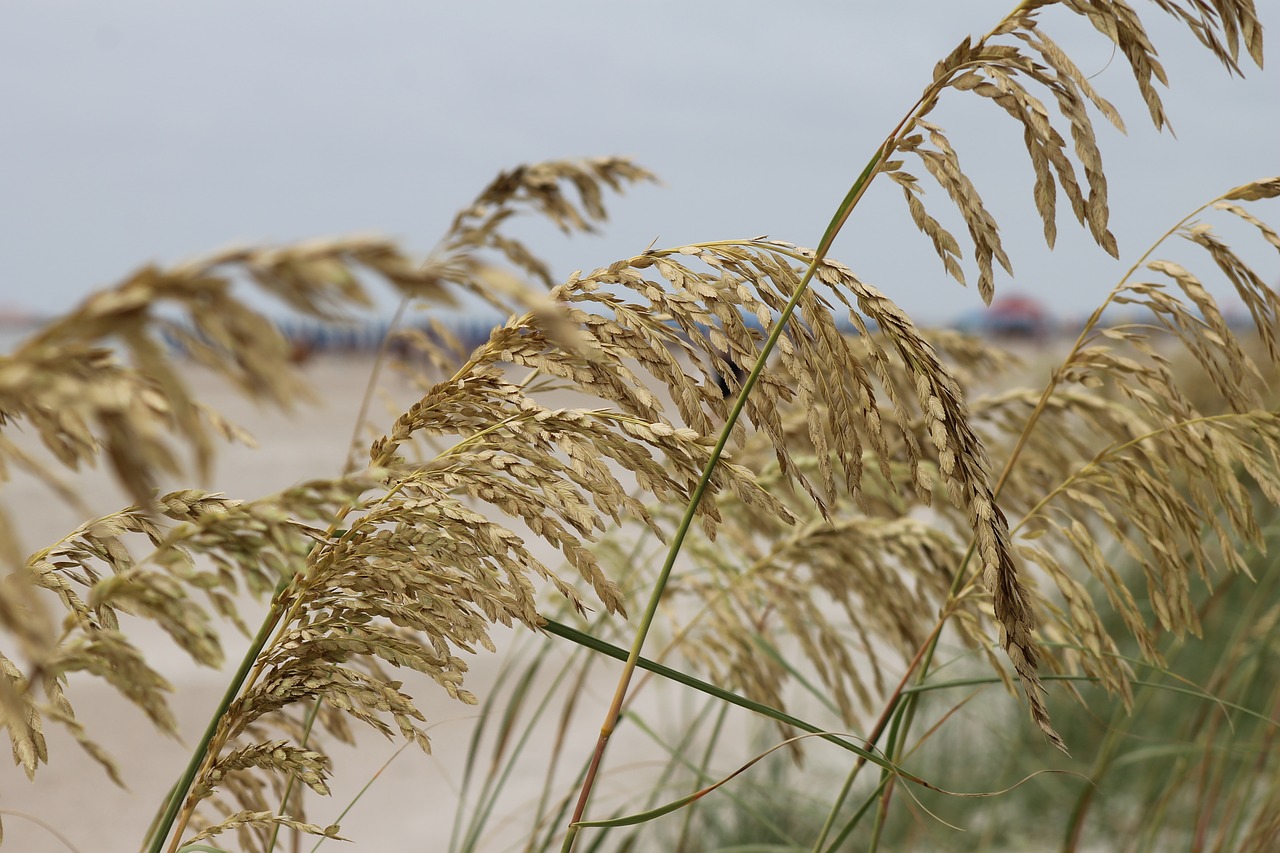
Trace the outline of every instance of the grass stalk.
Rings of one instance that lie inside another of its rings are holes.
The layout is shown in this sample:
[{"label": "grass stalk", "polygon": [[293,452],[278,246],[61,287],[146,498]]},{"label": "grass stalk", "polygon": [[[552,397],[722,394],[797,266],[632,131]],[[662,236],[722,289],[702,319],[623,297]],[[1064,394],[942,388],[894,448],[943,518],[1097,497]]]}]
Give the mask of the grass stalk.
[{"label": "grass stalk", "polygon": [[652,589],[646,608],[640,620],[611,704],[606,714],[570,824],[563,849],[565,853],[572,851],[578,831],[577,825],[582,819],[610,737],[616,726],[629,686],[668,580],[700,504],[739,417],[744,409],[747,397],[758,381],[768,359],[839,230],[864,192],[882,159],[883,149],[876,152],[846,196],[817,249],[804,275],[782,311],[737,397],[692,494],[680,523],[672,539],[666,558]]},{"label": "grass stalk", "polygon": [[638,659],[670,575],[699,505],[731,434],[745,406],[746,399],[758,381],[768,359],[803,295],[834,242],[881,166],[894,150],[900,137],[910,125],[920,109],[932,102],[945,85],[947,78],[934,81],[906,114],[868,161],[831,218],[800,282],[780,313],[733,405],[691,497],[671,543],[663,566],[653,586],[647,606],[637,628],[631,651],[620,676],[614,698],[606,715],[572,819],[564,847],[564,853],[572,851],[577,830],[575,826],[582,818],[609,739],[616,725]]},{"label": "grass stalk", "polygon": [[231,705],[236,699],[275,628],[275,621],[269,615],[281,610],[279,603],[281,595],[290,583],[289,579],[281,579],[273,598],[268,618],[264,619],[240,663],[201,738],[192,753],[182,775],[172,790],[164,812],[156,825],[146,847],[147,853],[160,853],[168,837],[172,834],[173,840],[169,850],[176,850],[180,836],[190,816],[190,809],[184,810],[184,816],[174,828],[175,822],[197,775],[214,754],[213,744],[223,719]]},{"label": "grass stalk", "polygon": [[[899,773],[898,769],[876,754],[824,729],[780,710],[754,701],[682,672],[640,656],[637,660],[637,667],[716,698],[816,736],[856,755],[859,759],[882,767],[895,774]],[[548,620],[543,626],[546,631],[620,661],[626,661],[630,654],[625,650],[552,620]],[[907,779],[918,784],[928,785],[923,779],[906,774]]]},{"label": "grass stalk", "polygon": [[401,324],[411,301],[408,297],[402,297],[382,339],[374,359],[352,430],[352,435],[342,470],[344,476],[351,474],[357,469],[359,457],[355,449],[359,446],[361,428],[365,424],[380,377],[390,351],[392,339]]},{"label": "grass stalk", "polygon": [[[390,757],[379,768],[361,788],[336,817],[333,823],[338,824],[356,805],[372,786],[390,766],[408,747],[410,743],[404,743],[394,751]],[[322,844],[331,839],[325,837],[320,837],[311,849],[310,853],[316,853]]]},{"label": "grass stalk", "polygon": [[[711,734],[706,743],[699,763],[689,765],[698,775],[700,781],[712,778],[707,769],[710,765],[715,749],[719,742],[724,729],[724,724],[727,718],[729,706],[720,703]],[[676,846],[677,853],[683,853],[687,847],[698,803],[694,803],[685,809],[681,829]],[[673,751],[673,757],[678,757],[683,754],[684,749],[678,748]],[[695,728],[691,727],[686,739],[692,735]]]},{"label": "grass stalk", "polygon": [[[868,736],[868,749],[875,749],[886,729],[896,717],[896,711],[900,704],[908,682],[933,644],[927,641],[917,652],[916,656],[909,664],[880,716]],[[860,756],[854,763],[833,803],[813,845],[813,853],[821,851],[844,803],[866,761]],[[942,630],[945,621],[939,619],[930,636],[930,640]],[[882,773],[882,783],[876,790],[883,790],[885,777]]]}]

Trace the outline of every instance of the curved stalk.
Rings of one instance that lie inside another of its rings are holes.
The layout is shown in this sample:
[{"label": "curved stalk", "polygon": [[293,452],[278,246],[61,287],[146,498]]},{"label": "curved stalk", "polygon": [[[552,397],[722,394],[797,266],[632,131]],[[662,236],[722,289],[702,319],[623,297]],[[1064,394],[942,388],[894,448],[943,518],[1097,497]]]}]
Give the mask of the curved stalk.
[{"label": "curved stalk", "polygon": [[796,289],[780,314],[738,396],[689,500],[683,517],[670,545],[666,559],[652,590],[609,709],[606,715],[570,824],[563,847],[565,853],[571,851],[609,739],[616,726],[642,649],[670,575],[698,508],[749,395],[762,374],[766,362],[839,231],[866,189],[882,161],[889,143],[885,144],[872,157],[838,209]]},{"label": "curved stalk", "polygon": [[[869,762],[886,769],[894,775],[900,775],[900,770],[872,752],[819,727],[774,708],[766,706],[641,656],[637,661],[637,667],[721,700],[814,735],[856,755],[859,762]],[[554,621],[548,619],[542,626],[545,631],[621,661],[628,659],[628,653],[621,648]],[[907,774],[907,779],[924,785],[924,780]]]},{"label": "curved stalk", "polygon": [[1128,269],[1099,306],[1092,312],[1059,368],[1055,370],[1022,430],[995,486],[994,493],[998,496],[1051,398],[1061,381],[1063,372],[1071,363],[1091,337],[1105,311],[1126,286],[1130,279],[1143,263],[1169,238],[1196,216],[1224,198],[1224,194],[1200,206],[1185,216],[1156,240]]},{"label": "curved stalk", "polygon": [[[769,357],[817,270],[881,166],[895,151],[899,141],[921,115],[931,109],[938,95],[951,82],[949,75],[930,84],[872,156],[831,218],[801,280],[782,311],[741,389],[687,506],[683,517],[669,548],[667,557],[652,590],[644,615],[638,626],[632,648],[601,730],[574,812],[563,848],[564,853],[572,851],[577,832],[577,823],[581,820],[610,736],[615,728],[642,648],[676,559],[716,466],[745,405],[745,401],[757,382]],[[1026,6],[1023,0],[1006,19]]]}]

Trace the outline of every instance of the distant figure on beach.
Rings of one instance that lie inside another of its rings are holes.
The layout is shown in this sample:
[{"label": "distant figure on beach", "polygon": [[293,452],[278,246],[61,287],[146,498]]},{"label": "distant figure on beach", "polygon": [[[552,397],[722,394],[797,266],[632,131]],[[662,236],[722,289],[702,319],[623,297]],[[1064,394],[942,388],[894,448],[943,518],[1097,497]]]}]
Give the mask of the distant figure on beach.
[{"label": "distant figure on beach", "polygon": [[998,298],[991,303],[989,307],[968,314],[955,324],[956,329],[964,333],[982,335],[999,340],[1019,340],[1033,342],[1041,342],[1048,338],[1053,330],[1053,324],[1046,309],[1039,301],[1031,297],[1014,294]]}]

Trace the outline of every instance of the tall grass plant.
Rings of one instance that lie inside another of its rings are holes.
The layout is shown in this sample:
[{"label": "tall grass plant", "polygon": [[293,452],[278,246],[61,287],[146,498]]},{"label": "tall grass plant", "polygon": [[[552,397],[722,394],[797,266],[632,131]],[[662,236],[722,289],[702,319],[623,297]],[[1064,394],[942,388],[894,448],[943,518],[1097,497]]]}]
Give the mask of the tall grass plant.
[{"label": "tall grass plant", "polygon": [[[1049,35],[1057,18],[1077,14],[1117,48],[1158,130],[1168,124],[1159,91],[1166,78],[1142,15],[1124,3],[1026,0],[982,36],[963,38],[865,163],[813,250],[762,237],[655,248],[561,282],[505,226],[517,214],[545,216],[568,233],[592,229],[605,218],[604,195],[652,176],[625,158],[539,163],[502,174],[462,211],[425,261],[373,238],[234,250],[170,268],[147,267],[52,322],[0,361],[0,461],[35,473],[72,504],[78,493],[55,469],[104,463],[136,502],[26,556],[13,529],[0,526],[0,546],[12,568],[0,593],[0,710],[17,762],[35,781],[49,756],[44,727],[64,727],[113,779],[116,765],[76,710],[68,675],[82,671],[109,683],[166,733],[176,731],[164,681],[126,629],[136,617],[156,623],[197,665],[222,666],[225,622],[252,638],[191,756],[140,842],[145,851],[272,850],[312,835],[320,846],[342,836],[325,747],[366,727],[429,751],[433,736],[417,692],[425,686],[479,710],[453,831],[423,844],[460,851],[487,849],[507,784],[537,749],[546,781],[526,814],[523,850],[712,849],[704,803],[735,803],[733,826],[771,841],[730,841],[721,849],[875,849],[926,842],[910,828],[936,796],[985,815],[994,793],[917,758],[923,748],[952,743],[961,755],[981,705],[962,692],[995,683],[1022,697],[1037,742],[987,741],[989,752],[1035,753],[1051,768],[1082,733],[1058,709],[1114,697],[1092,772],[1096,782],[1132,754],[1116,745],[1175,683],[1172,661],[1204,631],[1223,631],[1199,592],[1257,582],[1249,562],[1267,539],[1259,519],[1280,500],[1280,430],[1266,377],[1276,364],[1279,297],[1214,226],[1279,249],[1280,239],[1260,216],[1280,177],[1231,187],[1177,222],[1116,282],[1040,387],[1002,387],[998,373],[1011,359],[984,343],[921,329],[888,296],[827,254],[876,180],[894,185],[944,273],[990,298],[1014,267],[995,220],[933,110],[953,98],[998,108],[1023,141],[1034,182],[1031,202],[1050,247],[1068,213],[1106,253],[1118,254],[1094,117],[1124,129],[1119,113]],[[218,442],[242,433],[193,397],[183,371],[197,363],[259,399],[290,407],[306,396],[289,344],[234,286],[247,282],[312,318],[337,318],[364,303],[374,277],[401,293],[403,317],[462,298],[485,301],[510,317],[469,352],[442,325],[407,323],[376,361],[409,352],[421,375],[420,399],[384,424],[366,394],[354,434],[374,434],[331,475],[247,501],[195,489],[158,492],[163,477],[208,471]],[[1191,824],[1197,836],[1255,845],[1274,836],[1276,786],[1241,794],[1218,738],[1224,726],[1207,711],[1173,773],[1191,787],[1156,786],[1152,821],[1194,789],[1211,799]],[[1262,59],[1262,35],[1252,0],[1156,0],[1145,12],[1177,19],[1232,73]],[[802,768],[815,752],[842,765],[843,778],[817,792],[802,780],[760,810],[734,787],[788,759]],[[514,625],[530,638],[485,698],[466,688],[469,660]],[[1203,269],[1229,283],[1250,321],[1239,330],[1190,266],[1160,258],[1175,238],[1197,248]],[[1225,693],[1260,683],[1260,651],[1187,691],[1246,709]],[[654,744],[643,774],[609,770],[606,746],[623,725]],[[1107,808],[1059,777],[1020,783],[1077,790],[1065,850],[1079,845],[1087,817]],[[1267,648],[1275,611],[1258,605],[1225,649]],[[624,662],[607,708],[588,710],[590,671],[612,657]],[[1275,719],[1253,709],[1249,742],[1266,753]],[[944,681],[959,650],[988,673]],[[601,719],[594,749],[575,726],[589,712]],[[42,456],[7,437],[18,426],[40,437]],[[1159,843],[1162,830],[1151,823],[1132,837]],[[792,820],[799,810],[819,817],[815,829]],[[1141,319],[1111,324],[1116,305]]]}]

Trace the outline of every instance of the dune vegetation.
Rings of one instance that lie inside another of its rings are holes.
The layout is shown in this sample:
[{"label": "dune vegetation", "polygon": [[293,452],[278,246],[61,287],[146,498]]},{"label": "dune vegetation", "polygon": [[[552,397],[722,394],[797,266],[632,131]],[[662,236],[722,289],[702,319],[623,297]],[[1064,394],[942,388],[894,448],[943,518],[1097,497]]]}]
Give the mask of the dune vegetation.
[{"label": "dune vegetation", "polygon": [[[112,780],[122,781],[67,678],[76,672],[105,680],[164,732],[176,729],[166,684],[128,629],[150,620],[198,665],[222,666],[226,630],[254,638],[167,799],[133,842],[147,851],[267,850],[343,837],[325,745],[372,730],[432,749],[420,691],[438,691],[481,710],[452,837],[422,839],[422,849],[479,850],[511,772],[548,774],[537,808],[501,820],[524,822],[525,850],[1166,849],[1268,850],[1280,832],[1276,580],[1266,555],[1280,501],[1280,426],[1273,389],[1280,357],[1280,298],[1222,234],[1280,249],[1261,207],[1280,194],[1280,176],[1231,187],[1182,216],[1114,283],[1099,286],[1099,307],[1044,371],[1027,372],[997,343],[919,328],[891,296],[827,253],[875,180],[897,185],[909,216],[945,274],[991,298],[1014,267],[997,225],[933,109],[954,99],[991,112],[991,132],[1021,135],[1046,243],[1067,220],[1115,256],[1096,120],[1124,128],[1122,117],[1050,35],[1057,19],[1080,15],[1117,48],[1158,129],[1168,124],[1159,92],[1167,78],[1143,21],[1172,15],[1232,74],[1264,58],[1253,0],[1025,0],[984,35],[961,38],[870,158],[813,248],[761,237],[656,247],[562,281],[506,226],[513,216],[544,217],[569,233],[600,226],[607,196],[653,176],[623,157],[549,162],[511,169],[486,186],[424,259],[371,237],[232,250],[173,267],[145,267],[34,333],[0,360],[0,469],[32,472],[73,505],[77,469],[105,465],[135,502],[27,555],[1,516],[0,714],[17,762],[39,786],[49,727],[66,729]],[[248,395],[287,408],[308,393],[288,340],[243,294],[250,286],[284,301],[301,317],[338,321],[368,301],[369,286],[393,288],[402,308],[370,383],[394,351],[422,380],[420,400],[384,423],[367,400],[352,402],[353,417],[379,435],[347,460],[344,471],[255,496],[157,488],[177,475],[197,479],[238,428],[193,397],[190,370],[214,371]],[[660,743],[655,781],[639,796],[613,797],[603,768],[615,729]],[[482,300],[510,317],[467,352],[430,313],[461,299]],[[467,688],[468,665],[510,627],[522,635],[496,690],[478,697]],[[590,668],[611,657],[625,661],[611,705],[587,708],[578,688]],[[723,735],[728,708],[755,714],[759,745]],[[533,729],[555,732],[554,760],[521,768]],[[1227,281],[1245,318],[1235,323],[1205,281]],[[1175,239],[1199,250],[1199,268],[1162,259]],[[584,714],[601,726],[595,744],[563,735]],[[637,692],[658,692],[671,717],[634,709]]]}]

